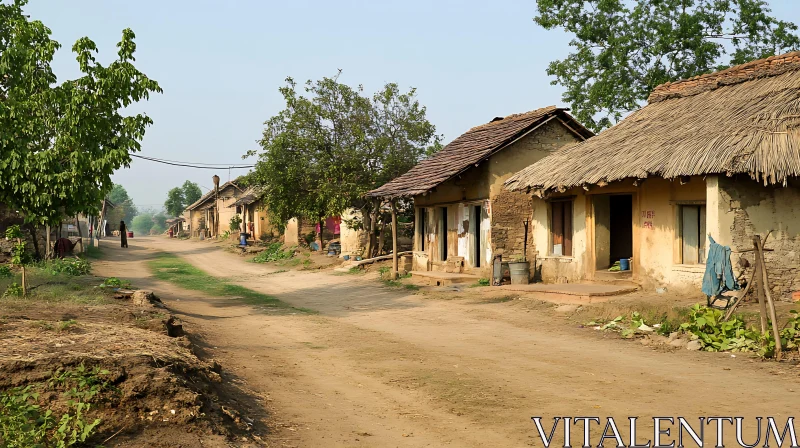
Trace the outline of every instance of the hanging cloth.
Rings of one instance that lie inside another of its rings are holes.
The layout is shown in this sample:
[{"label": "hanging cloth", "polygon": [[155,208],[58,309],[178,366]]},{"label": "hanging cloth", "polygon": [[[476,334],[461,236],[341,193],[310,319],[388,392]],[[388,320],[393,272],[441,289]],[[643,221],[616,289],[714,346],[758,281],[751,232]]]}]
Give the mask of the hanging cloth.
[{"label": "hanging cloth", "polygon": [[708,254],[706,261],[706,268],[702,284],[702,292],[709,297],[716,297],[727,291],[740,290],[739,285],[734,275],[730,260],[731,250],[730,246],[723,246],[719,244],[708,234],[709,243],[710,242]]}]

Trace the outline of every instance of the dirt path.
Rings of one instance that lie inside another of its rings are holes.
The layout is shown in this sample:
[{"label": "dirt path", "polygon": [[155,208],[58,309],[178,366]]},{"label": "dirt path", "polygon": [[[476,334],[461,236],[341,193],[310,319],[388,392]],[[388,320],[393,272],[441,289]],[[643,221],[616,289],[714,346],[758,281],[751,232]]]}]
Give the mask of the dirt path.
[{"label": "dirt path", "polygon": [[[772,416],[785,418],[796,405],[797,374],[789,368],[754,361],[744,355],[660,351],[569,326],[548,307],[526,299],[495,303],[472,300],[432,300],[355,276],[312,272],[277,272],[222,251],[210,243],[136,237],[125,252],[115,246],[105,245],[106,261],[94,263],[96,274],[130,279],[136,285],[155,288],[168,306],[204,335],[208,351],[248,387],[262,397],[271,411],[274,446],[463,447],[502,446],[542,446],[530,416],[612,416],[623,422],[630,416]],[[319,314],[270,315],[232,299],[207,297],[154,281],[144,262],[158,250],[172,252],[211,274],[279,298],[295,306],[317,310]],[[646,422],[641,427],[642,434],[653,435]],[[579,427],[573,429],[573,439],[580,440]]]}]

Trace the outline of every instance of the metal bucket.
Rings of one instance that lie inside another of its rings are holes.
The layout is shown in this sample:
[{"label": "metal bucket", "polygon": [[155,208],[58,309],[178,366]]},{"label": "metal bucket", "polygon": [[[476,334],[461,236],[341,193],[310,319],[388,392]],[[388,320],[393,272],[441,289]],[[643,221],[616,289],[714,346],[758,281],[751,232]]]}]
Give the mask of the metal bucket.
[{"label": "metal bucket", "polygon": [[508,263],[511,280],[511,284],[529,284],[530,266],[530,262],[512,262]]}]

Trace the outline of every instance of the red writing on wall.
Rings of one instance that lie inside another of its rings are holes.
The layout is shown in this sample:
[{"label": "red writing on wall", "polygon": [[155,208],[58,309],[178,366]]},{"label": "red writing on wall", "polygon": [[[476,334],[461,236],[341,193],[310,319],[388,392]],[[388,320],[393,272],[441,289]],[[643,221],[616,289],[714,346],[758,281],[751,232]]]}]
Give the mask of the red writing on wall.
[{"label": "red writing on wall", "polygon": [[652,221],[645,221],[643,224],[643,228],[648,229],[653,229],[654,227]]},{"label": "red writing on wall", "polygon": [[647,210],[645,211],[641,211],[641,218],[648,219],[654,219],[655,217],[655,211],[651,210]]}]

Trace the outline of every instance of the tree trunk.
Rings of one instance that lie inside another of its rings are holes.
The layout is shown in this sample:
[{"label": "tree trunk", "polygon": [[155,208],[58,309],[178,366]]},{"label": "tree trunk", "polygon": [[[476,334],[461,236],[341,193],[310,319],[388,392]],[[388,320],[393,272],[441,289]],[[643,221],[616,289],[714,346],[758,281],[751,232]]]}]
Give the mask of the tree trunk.
[{"label": "tree trunk", "polygon": [[379,256],[383,254],[384,245],[384,241],[386,225],[386,221],[382,215],[381,218],[381,222],[382,221],[380,233],[378,241],[377,249],[377,253],[373,256]]},{"label": "tree trunk", "polygon": [[364,257],[369,259],[374,245],[372,239],[371,230],[373,227],[372,211],[370,206],[366,206],[362,212],[363,222],[363,229],[366,235],[366,240],[365,244]]},{"label": "tree trunk", "polygon": [[28,230],[32,238],[34,250],[36,255],[36,260],[41,259],[41,255],[38,242],[36,229],[34,225],[33,224],[29,224],[28,226]]},{"label": "tree trunk", "polygon": [[392,232],[393,258],[392,256],[393,263],[392,280],[397,280],[398,276],[398,233],[397,216],[396,203],[392,200],[391,208]]}]

